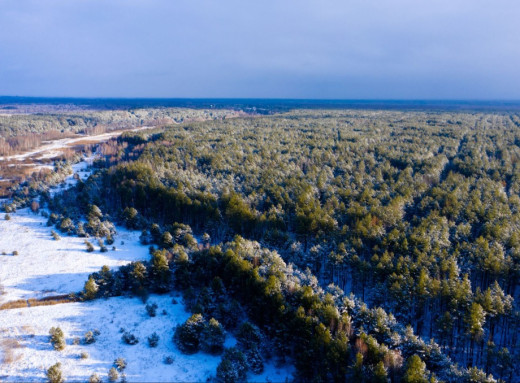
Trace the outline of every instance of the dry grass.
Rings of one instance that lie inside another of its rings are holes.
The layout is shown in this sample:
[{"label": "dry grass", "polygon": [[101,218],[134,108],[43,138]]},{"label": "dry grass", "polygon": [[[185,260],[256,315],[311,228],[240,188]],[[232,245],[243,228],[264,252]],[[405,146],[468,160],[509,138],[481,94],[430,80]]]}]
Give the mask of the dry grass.
[{"label": "dry grass", "polygon": [[14,309],[19,308],[31,307],[40,306],[47,306],[66,303],[76,302],[80,301],[80,298],[74,294],[67,294],[65,295],[52,296],[39,299],[32,298],[27,300],[22,299],[14,301],[7,302],[1,305],[0,306],[0,310]]},{"label": "dry grass", "polygon": [[23,347],[18,340],[14,338],[8,338],[10,339],[5,339],[0,342],[0,347],[3,353],[3,364],[9,364],[15,362],[21,358],[21,355],[16,355],[15,350]]},{"label": "dry grass", "polygon": [[35,335],[35,331],[33,327],[31,326],[25,325],[21,327],[23,332],[31,337],[34,337]]},{"label": "dry grass", "polygon": [[28,305],[27,300],[21,299],[19,300],[6,302],[0,306],[0,310],[3,310],[21,308],[28,307]]}]

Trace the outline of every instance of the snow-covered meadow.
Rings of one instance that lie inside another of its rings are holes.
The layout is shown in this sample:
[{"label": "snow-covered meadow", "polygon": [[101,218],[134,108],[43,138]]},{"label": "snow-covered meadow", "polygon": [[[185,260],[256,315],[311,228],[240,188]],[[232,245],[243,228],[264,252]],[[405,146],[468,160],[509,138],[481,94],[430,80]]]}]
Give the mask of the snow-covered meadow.
[{"label": "snow-covered meadow", "polygon": [[[5,293],[0,298],[0,303],[18,299],[40,298],[49,296],[72,293],[81,291],[89,274],[98,270],[104,265],[114,268],[138,260],[148,259],[149,255],[146,248],[140,245],[138,239],[140,233],[129,231],[119,227],[115,244],[116,250],[111,249],[105,253],[97,251],[90,253],[86,252],[85,238],[64,235],[60,233],[61,239],[55,241],[51,235],[51,230],[56,228],[46,226],[47,219],[24,208],[10,215],[11,219],[6,221],[3,213],[0,218],[0,262],[0,282],[4,287]],[[89,239],[96,247],[96,242]],[[12,255],[15,250],[19,255]]]},{"label": "snow-covered meadow", "polygon": [[[200,352],[193,355],[184,355],[177,349],[172,341],[175,326],[185,321],[190,315],[182,303],[182,297],[173,295],[150,296],[149,301],[158,304],[157,317],[150,318],[141,299],[120,297],[103,300],[11,309],[0,311],[0,381],[45,381],[45,370],[57,362],[61,363],[63,374],[66,381],[87,381],[91,374],[96,373],[105,381],[115,359],[121,357],[127,360],[126,378],[129,382],[162,381],[206,381],[214,376],[221,357]],[[10,214],[11,220],[5,220],[5,213],[0,214],[0,283],[4,287],[0,293],[0,304],[14,300],[36,298],[79,292],[83,287],[88,275],[106,265],[113,269],[135,260],[149,259],[148,248],[139,243],[139,232],[117,227],[117,233],[114,237],[116,249],[101,254],[95,242],[96,251],[87,253],[83,238],[61,235],[61,240],[55,240],[51,235],[52,227],[46,227],[47,219],[26,208]],[[292,368],[288,367],[276,368],[273,362],[268,362],[262,375],[249,375],[250,381],[284,381],[291,378]],[[68,346],[62,351],[55,351],[49,341],[49,328],[59,326],[65,334]],[[85,332],[99,330],[96,342],[90,345],[74,342],[75,338],[83,339]],[[139,339],[138,345],[126,345],[121,338],[121,328],[133,334]],[[72,167],[83,179],[90,174],[85,162]],[[147,339],[155,331],[160,338],[157,348],[149,348]],[[229,333],[225,344],[228,348],[236,342]],[[66,181],[67,186],[75,181],[71,175]],[[166,357],[172,357],[173,363],[165,364]],[[87,353],[89,358],[82,358],[81,353]]]}]

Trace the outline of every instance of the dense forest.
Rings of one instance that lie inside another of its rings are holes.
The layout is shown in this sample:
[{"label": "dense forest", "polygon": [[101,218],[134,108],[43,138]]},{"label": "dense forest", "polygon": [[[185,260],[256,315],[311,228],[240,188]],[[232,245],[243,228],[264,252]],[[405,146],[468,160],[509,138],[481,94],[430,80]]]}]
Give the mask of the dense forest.
[{"label": "dense forest", "polygon": [[[245,331],[232,314],[242,311],[263,341],[244,342],[241,350],[226,350],[219,371],[222,381],[241,381],[236,367],[245,360],[250,369],[257,365],[258,348],[268,348],[279,358],[291,358],[296,365],[298,381],[422,382],[435,381],[458,382],[519,381],[520,311],[518,304],[520,268],[520,115],[507,113],[350,110],[298,110],[274,115],[186,123],[144,132],[127,133],[100,146],[101,157],[94,165],[100,170],[68,192],[52,197],[44,192],[39,202],[55,212],[48,220],[62,231],[111,239],[110,219],[142,231],[142,242],[151,246],[152,260],[123,267],[115,272],[104,270],[92,275],[83,294],[89,299],[104,296],[182,290],[196,316],[176,336],[179,343],[184,330],[191,336],[189,345],[198,344],[197,332],[207,331],[211,319],[239,333]],[[41,186],[33,180],[19,197],[22,202]]]}]

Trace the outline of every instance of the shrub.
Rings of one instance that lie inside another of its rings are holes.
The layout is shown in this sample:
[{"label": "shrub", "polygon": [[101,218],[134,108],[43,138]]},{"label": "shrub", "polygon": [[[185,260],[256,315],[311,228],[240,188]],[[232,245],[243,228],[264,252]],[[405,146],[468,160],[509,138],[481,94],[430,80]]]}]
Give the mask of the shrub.
[{"label": "shrub", "polygon": [[108,234],[106,238],[106,242],[108,245],[112,245],[114,242],[113,238],[109,233],[109,236]]},{"label": "shrub", "polygon": [[59,230],[62,232],[67,233],[72,233],[75,231],[75,227],[71,219],[69,218],[64,218],[61,222],[59,226]]},{"label": "shrub", "polygon": [[260,345],[262,338],[261,332],[258,327],[246,321],[241,325],[239,329],[236,337],[237,341],[239,347],[246,350]]},{"label": "shrub", "polygon": [[159,306],[155,303],[151,303],[153,304],[147,304],[146,306],[146,310],[149,316],[151,317],[155,317],[156,315],[156,311],[158,307]]},{"label": "shrub", "polygon": [[62,374],[61,367],[61,363],[57,363],[53,365],[46,371],[46,374],[47,378],[50,383],[63,383],[64,381]]},{"label": "shrub", "polygon": [[186,354],[191,354],[197,352],[199,348],[200,337],[203,330],[205,326],[205,322],[201,314],[194,314],[182,325],[177,326],[175,330],[174,339],[173,339],[180,351]]},{"label": "shrub", "polygon": [[60,327],[56,327],[58,328],[52,327],[49,332],[50,336],[51,336],[50,341],[54,348],[56,350],[60,351],[64,349],[66,345],[64,334]]},{"label": "shrub", "polygon": [[168,365],[170,365],[174,363],[174,358],[171,356],[166,356],[164,359],[164,363]]},{"label": "shrub", "polygon": [[61,238],[58,233],[53,230],[52,229],[51,234],[54,240],[60,240]]},{"label": "shrub", "polygon": [[216,377],[218,382],[226,383],[245,382],[246,378],[247,370],[247,365],[245,356],[242,352],[235,348],[232,348],[225,350],[221,363],[218,365]]},{"label": "shrub", "polygon": [[221,324],[215,319],[211,318],[208,324],[204,328],[202,332],[200,345],[202,350],[206,352],[214,354],[218,354],[222,352],[225,339],[225,333],[223,328]]},{"label": "shrub", "polygon": [[79,222],[81,223],[78,223],[78,226],[76,230],[76,233],[78,237],[85,237],[87,236],[87,232],[86,234],[83,223]]},{"label": "shrub", "polygon": [[93,374],[89,377],[89,383],[101,383],[102,381],[100,377],[96,374],[95,373]]},{"label": "shrub", "polygon": [[79,337],[75,337],[73,340],[73,345],[79,345],[81,341]]},{"label": "shrub", "polygon": [[93,252],[94,250],[94,246],[89,241],[85,240],[84,242],[87,248],[87,252]]},{"label": "shrub", "polygon": [[19,255],[18,251],[14,250],[16,251],[13,251],[12,255],[14,256],[18,256]]},{"label": "shrub", "polygon": [[259,374],[263,372],[264,368],[263,359],[260,352],[258,347],[254,346],[246,351],[245,350],[245,355],[248,367],[255,374]]},{"label": "shrub", "polygon": [[94,333],[92,331],[88,331],[84,336],[83,343],[88,345],[94,343],[96,340]]},{"label": "shrub", "polygon": [[135,335],[125,332],[122,337],[123,342],[129,345],[134,345],[138,343],[139,342],[138,338],[135,337]]},{"label": "shrub", "polygon": [[99,239],[98,242],[99,247],[100,245],[100,252],[107,252],[108,250],[104,243],[103,239]]},{"label": "shrub", "polygon": [[5,217],[4,217],[6,221],[9,221],[11,218],[9,214],[5,214]]},{"label": "shrub", "polygon": [[155,331],[151,336],[148,337],[148,343],[151,348],[157,347],[159,341],[159,337]]},{"label": "shrub", "polygon": [[116,369],[121,372],[124,371],[127,366],[127,363],[125,359],[121,357],[115,360],[113,364]]},{"label": "shrub", "polygon": [[89,354],[87,352],[83,352],[80,354],[80,358],[83,359],[87,359],[89,358]]},{"label": "shrub", "polygon": [[119,376],[118,372],[117,371],[113,366],[109,371],[108,376],[109,381],[112,382],[116,382],[118,380]]}]

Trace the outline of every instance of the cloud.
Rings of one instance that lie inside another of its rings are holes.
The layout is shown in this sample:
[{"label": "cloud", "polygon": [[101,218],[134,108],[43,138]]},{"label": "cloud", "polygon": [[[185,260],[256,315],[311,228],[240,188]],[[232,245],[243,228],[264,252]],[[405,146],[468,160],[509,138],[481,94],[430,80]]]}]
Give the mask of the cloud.
[{"label": "cloud", "polygon": [[520,74],[516,68],[520,58],[520,25],[515,18],[520,12],[520,3],[506,0],[434,0],[427,2],[407,0],[325,0],[321,1],[167,0],[3,0],[0,15],[0,95],[165,97],[282,97],[305,98],[469,98],[473,99],[520,98]]}]

